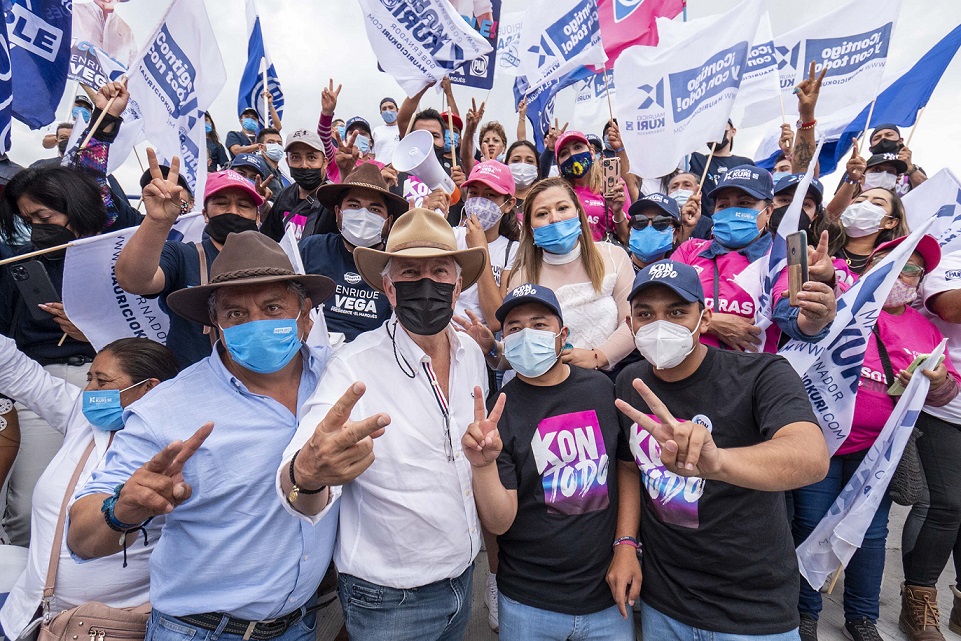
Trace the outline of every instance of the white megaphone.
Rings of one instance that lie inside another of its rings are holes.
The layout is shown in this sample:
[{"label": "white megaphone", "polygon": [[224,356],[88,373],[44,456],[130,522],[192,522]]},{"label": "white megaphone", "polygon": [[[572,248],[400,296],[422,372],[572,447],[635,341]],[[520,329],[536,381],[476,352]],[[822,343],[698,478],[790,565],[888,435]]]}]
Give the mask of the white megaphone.
[{"label": "white megaphone", "polygon": [[422,181],[431,190],[442,189],[449,195],[455,192],[456,186],[453,180],[447,175],[435,154],[432,134],[424,130],[416,130],[406,135],[395,148],[392,158],[392,165],[397,171],[412,174]]}]

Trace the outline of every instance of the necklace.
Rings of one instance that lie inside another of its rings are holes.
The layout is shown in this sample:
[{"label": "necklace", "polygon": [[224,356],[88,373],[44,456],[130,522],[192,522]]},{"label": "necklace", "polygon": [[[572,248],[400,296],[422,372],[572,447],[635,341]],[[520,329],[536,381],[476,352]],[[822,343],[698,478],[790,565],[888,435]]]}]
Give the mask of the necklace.
[{"label": "necklace", "polygon": [[863,269],[865,267],[870,256],[863,256],[854,254],[841,247],[841,251],[844,256],[846,264],[853,270],[856,271]]}]

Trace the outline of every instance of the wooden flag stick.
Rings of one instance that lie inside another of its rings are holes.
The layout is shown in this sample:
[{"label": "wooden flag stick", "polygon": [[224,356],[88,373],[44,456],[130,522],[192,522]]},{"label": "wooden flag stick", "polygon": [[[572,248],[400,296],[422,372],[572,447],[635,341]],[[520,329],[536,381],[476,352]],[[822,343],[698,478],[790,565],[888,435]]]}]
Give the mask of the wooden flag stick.
[{"label": "wooden flag stick", "polygon": [[915,132],[918,126],[918,124],[924,112],[925,108],[926,107],[922,106],[918,113],[914,124],[907,140],[905,146],[909,148]]},{"label": "wooden flag stick", "polygon": [[[114,96],[110,98],[94,124],[90,129],[79,148],[81,150],[86,149],[95,132],[99,129],[106,114],[115,101],[117,96]],[[126,75],[122,75],[119,81],[122,84],[126,84],[127,79]]]},{"label": "wooden flag stick", "polygon": [[713,157],[717,144],[715,143],[711,145],[711,150],[709,155],[706,160],[704,169],[703,170],[698,187],[697,193],[701,193],[703,184],[706,179],[706,176],[709,170],[709,167]]},{"label": "wooden flag stick", "polygon": [[872,118],[876,100],[872,100],[869,110],[864,130],[861,136],[865,136],[869,147],[870,145],[870,138],[868,134]]},{"label": "wooden flag stick", "polygon": [[779,90],[778,95],[779,101],[781,114],[782,118],[782,122],[786,124],[788,122],[786,116],[782,93]]},{"label": "wooden flag stick", "polygon": [[27,253],[2,260],[0,260],[0,266],[32,258],[38,256],[63,250],[73,245],[73,242],[64,244],[48,248]]},{"label": "wooden flag stick", "polygon": [[610,89],[608,81],[608,75],[605,69],[604,74],[605,89],[611,122],[613,123],[614,119],[613,109],[610,94]]},{"label": "wooden flag stick", "polygon": [[842,562],[839,566],[832,579],[827,592],[829,595],[832,594],[838,580],[842,572],[844,567]]},{"label": "wooden flag stick", "polygon": [[59,341],[57,345],[59,347],[61,347],[68,336],[66,332],[65,332]]}]

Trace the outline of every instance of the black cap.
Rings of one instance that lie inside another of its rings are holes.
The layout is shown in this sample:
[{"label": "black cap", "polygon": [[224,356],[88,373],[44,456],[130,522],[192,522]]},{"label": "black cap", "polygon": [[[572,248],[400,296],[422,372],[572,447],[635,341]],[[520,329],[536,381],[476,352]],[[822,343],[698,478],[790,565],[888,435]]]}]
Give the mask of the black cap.
[{"label": "black cap", "polygon": [[898,154],[894,153],[882,153],[872,155],[868,160],[865,167],[870,168],[879,165],[889,163],[894,165],[898,174],[904,174],[907,170],[907,164],[903,161],[899,159]]}]

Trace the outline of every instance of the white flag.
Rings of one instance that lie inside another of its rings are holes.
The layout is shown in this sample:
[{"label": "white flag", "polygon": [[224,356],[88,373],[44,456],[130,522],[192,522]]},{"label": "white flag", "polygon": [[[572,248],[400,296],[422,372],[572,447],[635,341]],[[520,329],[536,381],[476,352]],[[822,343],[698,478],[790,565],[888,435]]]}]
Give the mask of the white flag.
[{"label": "white flag", "polygon": [[495,77],[502,76],[515,77],[522,74],[520,67],[520,37],[522,30],[524,15],[523,11],[502,13],[498,28]]},{"label": "white flag", "polygon": [[605,72],[594,74],[577,87],[577,92],[572,120],[572,129],[583,131],[589,131],[600,130],[603,124],[610,120],[610,106],[614,103],[616,92],[612,69]]},{"label": "white flag", "polygon": [[904,196],[902,201],[906,211],[908,226],[913,229],[929,219],[935,219],[928,233],[938,238],[943,255],[961,250],[961,183],[950,169],[944,168]]},{"label": "white flag", "polygon": [[[751,41],[755,38],[761,13],[761,0],[747,0],[734,8],[688,30],[677,24],[667,37],[662,32],[657,47],[636,46],[626,49],[614,64],[614,82],[618,89],[615,110],[629,158],[632,172],[644,176],[663,176],[673,171],[687,153],[704,145],[705,141],[721,139],[737,95],[746,66]],[[703,29],[709,30],[710,38],[704,37]]]},{"label": "white flag", "polygon": [[[339,340],[332,341],[326,325],[326,319],[323,312],[324,305],[315,303],[315,307],[310,312],[310,317],[313,324],[307,337],[306,344],[313,347],[332,347],[332,342],[338,345],[343,342],[343,335],[339,335]],[[296,274],[306,274],[297,240],[294,226],[288,226],[279,244],[290,260]]]},{"label": "white flag", "polygon": [[410,97],[431,83],[440,80],[464,64],[491,52],[492,48],[487,40],[458,14],[449,0],[360,0],[367,35],[372,49],[381,67],[392,76]]},{"label": "white flag", "polygon": [[592,65],[602,65],[608,60],[601,41],[600,25],[596,0],[535,0],[527,5],[520,38],[520,65],[521,75],[526,75],[530,87],[537,87],[559,79],[583,66]]},{"label": "white flag", "polygon": [[[925,400],[931,381],[919,374],[913,376],[882,430],[849,482],[824,517],[811,534],[797,549],[800,572],[815,590],[819,589],[829,575],[841,565],[846,565],[859,547],[887,489]],[[934,369],[945,348],[945,338],[919,369]]]},{"label": "white flag", "polygon": [[931,224],[930,220],[915,230],[880,262],[867,272],[846,292],[837,300],[837,314],[826,337],[814,344],[791,340],[779,351],[801,377],[831,454],[837,451],[850,433],[854,412],[855,400],[868,339],[890,290],[914,249]]}]

